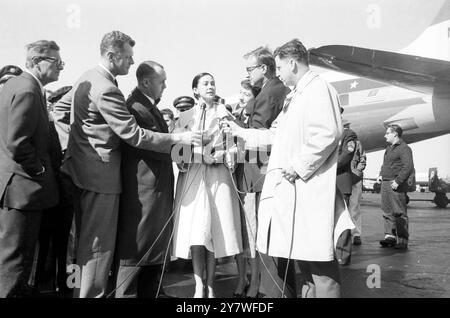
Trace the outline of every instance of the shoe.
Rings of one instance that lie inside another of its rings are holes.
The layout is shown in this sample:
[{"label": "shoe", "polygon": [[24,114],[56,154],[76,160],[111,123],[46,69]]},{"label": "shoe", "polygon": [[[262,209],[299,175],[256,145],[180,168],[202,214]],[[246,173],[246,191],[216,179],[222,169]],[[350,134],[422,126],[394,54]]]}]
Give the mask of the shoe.
[{"label": "shoe", "polygon": [[362,242],[360,236],[354,236],[353,241],[353,245],[358,246],[362,244]]},{"label": "shoe", "polygon": [[234,298],[244,298],[246,297],[246,293],[249,287],[250,287],[250,283],[247,281],[244,288],[241,293],[234,292],[232,296]]},{"label": "shoe", "polygon": [[234,292],[232,296],[232,298],[245,298],[246,294],[244,290],[243,292],[239,293]]},{"label": "shoe", "polygon": [[395,238],[391,237],[388,237],[383,240],[380,240],[380,243],[381,247],[394,247],[396,245],[397,241]]},{"label": "shoe", "polygon": [[399,244],[395,244],[394,248],[398,250],[407,250],[407,244],[403,243],[397,243]]}]

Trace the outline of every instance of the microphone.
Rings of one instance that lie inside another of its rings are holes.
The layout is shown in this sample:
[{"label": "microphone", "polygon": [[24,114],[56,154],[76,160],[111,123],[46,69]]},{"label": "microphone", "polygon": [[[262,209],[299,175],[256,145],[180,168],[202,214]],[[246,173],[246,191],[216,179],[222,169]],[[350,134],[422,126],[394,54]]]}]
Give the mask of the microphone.
[{"label": "microphone", "polygon": [[206,108],[206,103],[203,102],[200,106],[200,108],[201,110],[205,110]]}]

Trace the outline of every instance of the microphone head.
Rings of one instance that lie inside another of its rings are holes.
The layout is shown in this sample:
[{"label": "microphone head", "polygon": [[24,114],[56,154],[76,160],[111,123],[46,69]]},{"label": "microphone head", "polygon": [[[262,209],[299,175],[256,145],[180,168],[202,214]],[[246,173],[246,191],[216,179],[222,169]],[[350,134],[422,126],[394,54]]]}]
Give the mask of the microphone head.
[{"label": "microphone head", "polygon": [[206,109],[206,103],[203,102],[200,106],[200,107],[202,110]]}]

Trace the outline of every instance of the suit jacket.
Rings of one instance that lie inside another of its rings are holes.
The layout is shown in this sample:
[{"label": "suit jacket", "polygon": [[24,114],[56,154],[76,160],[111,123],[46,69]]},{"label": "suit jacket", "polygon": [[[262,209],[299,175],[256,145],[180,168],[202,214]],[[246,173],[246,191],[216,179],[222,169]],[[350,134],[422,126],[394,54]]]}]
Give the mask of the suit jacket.
[{"label": "suit jacket", "polygon": [[172,140],[172,135],[158,133],[140,128],[137,123],[135,117],[131,115],[126,106],[124,96],[115,83],[115,78],[101,67],[97,66],[83,74],[75,84],[72,90],[54,105],[54,116],[63,149],[67,142],[67,149],[62,167],[62,171],[70,175],[75,185],[80,188],[99,193],[118,194],[122,191],[120,170],[121,160],[121,153],[120,146],[121,140],[134,147],[167,153],[171,150]]},{"label": "suit jacket", "polygon": [[[38,82],[31,74],[25,72],[19,76],[8,81],[3,88],[0,94],[0,197],[3,201],[2,206],[12,208],[26,210],[39,210],[51,207],[57,204],[59,199],[58,191],[49,154],[50,141],[49,130],[49,122],[44,97]],[[37,175],[45,167],[45,172]]]},{"label": "suit jacket", "polygon": [[351,168],[351,162],[353,158],[356,147],[357,136],[355,132],[348,128],[343,130],[343,134],[340,141],[338,162],[337,171],[337,186],[342,194],[351,194],[352,190],[353,180],[353,176]]},{"label": "suit jacket", "polygon": [[[139,149],[122,142],[122,176],[123,190],[120,201],[117,246],[117,257],[120,261],[120,265],[128,266],[136,265],[143,255],[152,247],[150,251],[139,265],[148,265],[163,264],[166,250],[169,245],[173,226],[171,222],[164,228],[172,213],[173,201],[174,179],[172,161],[170,154]],[[167,133],[168,129],[163,117],[157,108],[139,89],[135,89],[126,102],[128,110],[135,118],[140,127],[157,132]],[[158,237],[162,231],[162,235]]]},{"label": "suit jacket", "polygon": [[[276,77],[268,80],[256,98],[247,105],[247,108],[252,110],[248,119],[248,128],[262,128],[269,129],[272,123],[281,111],[285,97],[291,91]],[[261,192],[264,181],[264,175],[267,165],[267,159],[262,159],[268,157],[268,153],[258,153],[258,151],[248,151],[246,154],[246,162],[259,162],[255,164],[246,163],[237,167],[236,174],[239,188],[244,191],[251,192]]]}]

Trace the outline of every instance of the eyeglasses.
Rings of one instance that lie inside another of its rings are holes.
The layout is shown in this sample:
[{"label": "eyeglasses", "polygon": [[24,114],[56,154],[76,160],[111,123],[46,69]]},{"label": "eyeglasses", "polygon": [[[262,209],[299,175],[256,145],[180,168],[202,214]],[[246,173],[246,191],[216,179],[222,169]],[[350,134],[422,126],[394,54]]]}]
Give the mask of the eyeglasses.
[{"label": "eyeglasses", "polygon": [[55,64],[59,67],[64,67],[66,63],[61,60],[53,57],[41,57],[42,61],[43,60],[51,61],[51,63]]},{"label": "eyeglasses", "polygon": [[261,64],[254,66],[250,67],[246,67],[246,71],[249,73],[250,73],[255,69],[262,66],[262,64]]}]

